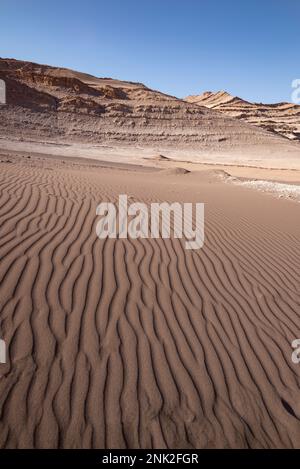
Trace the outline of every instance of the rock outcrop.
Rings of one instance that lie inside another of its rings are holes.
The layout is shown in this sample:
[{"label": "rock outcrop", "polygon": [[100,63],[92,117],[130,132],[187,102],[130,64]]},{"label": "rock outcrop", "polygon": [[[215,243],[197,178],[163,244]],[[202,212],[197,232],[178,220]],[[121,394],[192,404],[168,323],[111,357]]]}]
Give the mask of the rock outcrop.
[{"label": "rock outcrop", "polygon": [[2,138],[62,142],[125,145],[139,145],[153,148],[190,149],[194,151],[209,152],[250,151],[261,154],[265,149],[269,151],[287,143],[282,137],[240,121],[215,110],[176,98],[148,88],[144,84],[105,78],[100,78],[66,69],[9,59],[0,59],[0,78],[6,82],[7,90],[7,105],[0,107],[0,134]]},{"label": "rock outcrop", "polygon": [[252,103],[231,95],[225,91],[220,91],[216,93],[206,92],[197,96],[190,96],[186,98],[187,102],[195,104],[219,111],[228,116],[238,118],[246,122],[260,127],[266,130],[271,131],[290,139],[300,141],[300,105],[289,103],[280,103],[272,104]]}]

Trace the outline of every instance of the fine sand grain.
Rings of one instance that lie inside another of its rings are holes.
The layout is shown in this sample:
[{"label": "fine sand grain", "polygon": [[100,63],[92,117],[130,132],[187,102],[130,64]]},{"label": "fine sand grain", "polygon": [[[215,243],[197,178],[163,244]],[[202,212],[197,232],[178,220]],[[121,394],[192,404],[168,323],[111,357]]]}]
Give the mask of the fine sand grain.
[{"label": "fine sand grain", "polygon": [[[165,171],[84,163],[26,155],[28,157],[2,157],[0,177],[0,312],[0,333],[8,347],[8,363],[0,367],[0,447],[8,448],[291,448],[300,446],[300,365],[293,364],[291,341],[300,337],[299,296],[300,234],[299,221],[299,204],[267,195],[255,190],[226,183],[213,172]],[[205,245],[200,251],[186,251],[182,239],[99,240],[96,235],[96,207],[100,201],[115,201],[122,193],[130,195],[132,201],[205,202]]]}]

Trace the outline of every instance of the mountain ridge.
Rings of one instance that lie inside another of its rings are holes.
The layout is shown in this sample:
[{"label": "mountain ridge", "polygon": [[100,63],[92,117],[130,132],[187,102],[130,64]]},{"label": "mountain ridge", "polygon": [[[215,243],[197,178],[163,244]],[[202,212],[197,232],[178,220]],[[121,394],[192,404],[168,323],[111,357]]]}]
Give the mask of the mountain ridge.
[{"label": "mountain ridge", "polygon": [[190,150],[200,155],[215,154],[250,153],[254,155],[274,154],[281,156],[283,149],[295,153],[298,160],[299,148],[281,136],[253,126],[213,109],[195,103],[191,103],[149,88],[142,84],[108,78],[101,78],[64,68],[44,65],[13,59],[0,59],[0,78],[6,81],[7,89],[7,106],[0,106],[0,137],[13,139],[95,144],[104,145],[139,146],[152,149]]},{"label": "mountain ridge", "polygon": [[300,105],[292,103],[284,102],[268,104],[251,102],[243,99],[237,96],[234,96],[223,90],[216,92],[207,91],[199,95],[192,95],[185,98],[185,101],[219,111],[226,115],[240,119],[245,122],[275,133],[291,140],[300,141]]}]

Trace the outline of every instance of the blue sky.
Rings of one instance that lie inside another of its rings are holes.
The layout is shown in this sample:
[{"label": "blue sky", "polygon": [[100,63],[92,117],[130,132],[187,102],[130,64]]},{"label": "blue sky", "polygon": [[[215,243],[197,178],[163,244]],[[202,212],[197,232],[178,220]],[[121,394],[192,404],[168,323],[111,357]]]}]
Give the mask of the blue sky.
[{"label": "blue sky", "polygon": [[0,0],[0,57],[9,57],[68,67],[96,75],[142,82],[151,87],[179,97],[208,90],[215,91],[223,89],[249,100],[268,102],[290,101],[292,79],[300,78],[300,0],[97,0],[38,0]]}]

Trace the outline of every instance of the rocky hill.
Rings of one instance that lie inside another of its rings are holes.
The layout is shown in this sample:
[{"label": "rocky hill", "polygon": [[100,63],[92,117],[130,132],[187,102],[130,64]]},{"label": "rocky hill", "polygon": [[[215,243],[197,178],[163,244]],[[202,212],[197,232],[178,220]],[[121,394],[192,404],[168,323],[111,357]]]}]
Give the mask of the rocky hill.
[{"label": "rocky hill", "polygon": [[187,102],[195,104],[220,111],[224,114],[233,117],[238,118],[246,122],[260,127],[266,130],[274,132],[290,139],[300,141],[300,106],[295,104],[289,103],[264,104],[260,103],[252,103],[231,95],[225,91],[220,91],[216,93],[206,92],[197,96],[190,96],[186,98]]},{"label": "rocky hill", "polygon": [[66,69],[9,59],[0,59],[0,78],[6,82],[7,90],[7,105],[0,107],[0,137],[29,140],[64,142],[78,142],[98,144],[139,145],[145,147],[187,149],[212,152],[251,151],[260,154],[264,151],[281,151],[282,145],[291,144],[280,136],[247,124],[224,114],[204,106],[199,106],[199,101],[187,102],[148,88],[142,84],[106,78],[100,78]]}]

